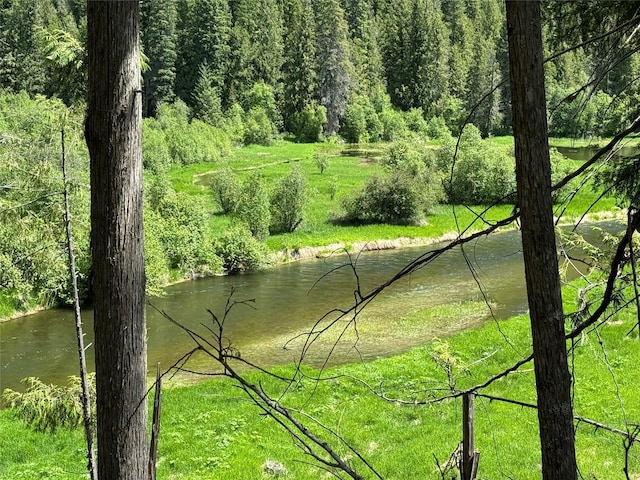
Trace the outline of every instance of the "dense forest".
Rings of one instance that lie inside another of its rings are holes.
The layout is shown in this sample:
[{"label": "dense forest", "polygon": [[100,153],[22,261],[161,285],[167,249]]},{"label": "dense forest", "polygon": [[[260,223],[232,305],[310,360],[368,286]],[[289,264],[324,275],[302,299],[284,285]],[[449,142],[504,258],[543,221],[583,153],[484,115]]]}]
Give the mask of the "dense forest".
[{"label": "dense forest", "polygon": [[[350,142],[390,140],[418,118],[441,118],[455,134],[467,117],[486,136],[510,132],[510,115],[504,6],[500,0],[329,0],[155,0],[141,2],[144,81],[144,115],[156,116],[159,105],[182,100],[189,108],[189,116],[215,126],[244,124],[234,140],[250,143],[268,143],[276,133],[286,131],[303,141],[316,140],[320,134],[338,134]],[[9,91],[58,97],[68,104],[82,102],[85,92],[84,46],[86,37],[85,2],[81,0],[4,0],[0,5],[0,87]],[[611,136],[627,120],[626,113],[636,100],[639,90],[632,80],[638,76],[640,65],[636,55],[623,56],[596,88],[582,89],[594,80],[603,58],[587,46],[569,51],[546,65],[551,135],[575,137],[589,135]],[[579,42],[584,33],[566,28],[552,1],[545,14],[546,49],[549,55]]]},{"label": "dense forest", "polygon": [[[510,100],[504,4],[498,0],[149,0],[141,2],[143,89],[143,157],[145,172],[145,240],[148,293],[158,294],[169,281],[261,266],[269,255],[263,241],[270,234],[291,232],[303,223],[302,202],[310,193],[300,169],[269,185],[260,174],[238,179],[227,163],[235,147],[249,144],[269,145],[281,138],[297,142],[354,143],[388,143],[381,165],[387,174],[368,179],[362,190],[338,201],[340,211],[332,220],[339,223],[420,224],[437,203],[486,205],[512,202],[515,185],[513,150],[484,142],[488,137],[511,134]],[[59,164],[62,147],[60,131],[65,129],[70,193],[82,297],[90,299],[88,156],[83,137],[86,89],[86,5],[84,0],[1,0],[0,5],[0,255],[0,317],[41,305],[57,305],[70,303],[60,197],[63,185]],[[569,138],[611,136],[630,122],[638,104],[640,65],[634,42],[604,46],[583,41],[625,21],[626,9],[581,9],[570,2],[550,2],[545,10],[546,79],[550,135]],[[220,173],[214,180],[215,208],[176,180],[175,170],[204,162],[214,163]],[[322,188],[333,202],[340,182],[353,178],[353,171],[340,176],[323,176]],[[567,172],[554,153],[554,181]],[[333,204],[324,203],[316,223],[325,222]],[[323,173],[328,156],[310,154]],[[233,219],[226,223],[219,220],[223,214]],[[457,152],[456,168],[452,168],[453,152]],[[453,136],[462,133],[459,145]]]}]

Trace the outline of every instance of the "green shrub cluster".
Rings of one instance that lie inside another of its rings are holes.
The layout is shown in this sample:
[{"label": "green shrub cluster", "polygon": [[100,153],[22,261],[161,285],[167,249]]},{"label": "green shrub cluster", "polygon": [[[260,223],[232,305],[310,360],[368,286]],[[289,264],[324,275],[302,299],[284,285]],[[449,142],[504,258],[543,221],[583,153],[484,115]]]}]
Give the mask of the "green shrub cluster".
[{"label": "green shrub cluster", "polygon": [[482,140],[479,130],[474,125],[467,125],[464,129],[456,148],[456,140],[452,139],[445,142],[439,153],[439,163],[445,175],[444,187],[448,204],[487,205],[499,203],[513,203],[516,189],[515,174],[515,161],[512,153],[507,148],[495,145],[489,141]]},{"label": "green shrub cluster", "polygon": [[231,139],[223,130],[197,119],[189,120],[190,114],[188,107],[180,100],[172,104],[159,104],[156,118],[147,118],[143,120],[143,160],[145,169],[153,173],[165,172],[174,165],[184,165],[203,162],[214,162],[229,154],[231,149]]},{"label": "green shrub cluster", "polygon": [[251,231],[244,224],[238,224],[224,232],[222,236],[215,240],[214,245],[214,251],[217,256],[222,259],[222,266],[224,270],[230,273],[236,273],[259,269],[268,264],[269,254],[267,246],[254,237]]},{"label": "green shrub cluster", "polygon": [[419,224],[424,221],[424,217],[437,203],[441,195],[440,177],[433,153],[422,144],[414,141],[401,140],[390,145],[385,151],[383,159],[387,172],[382,176],[375,176],[368,180],[364,187],[353,195],[345,197],[342,202],[343,213],[336,219],[340,222],[353,223]]},{"label": "green shrub cluster", "polygon": [[[382,141],[389,142],[410,138],[442,138],[446,132],[450,137],[450,132],[445,125],[439,125],[435,128],[430,128],[431,123],[426,121],[422,109],[413,108],[405,112],[396,109],[392,106],[388,94],[379,92],[377,97],[372,98],[356,94],[351,97],[341,124],[340,134],[348,143],[355,143],[378,142]],[[437,119],[438,123],[442,119]]]}]

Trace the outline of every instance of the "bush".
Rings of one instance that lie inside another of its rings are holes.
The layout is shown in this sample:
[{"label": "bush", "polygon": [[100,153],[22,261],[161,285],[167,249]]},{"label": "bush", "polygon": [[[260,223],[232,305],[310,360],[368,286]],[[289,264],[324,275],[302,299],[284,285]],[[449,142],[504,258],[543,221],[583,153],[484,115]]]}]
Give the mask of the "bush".
[{"label": "bush", "polygon": [[214,242],[214,248],[216,255],[222,259],[222,265],[225,270],[230,273],[241,272],[260,269],[268,263],[268,248],[262,243],[258,241],[244,225],[237,225],[226,231],[219,239]]},{"label": "bush", "polygon": [[441,176],[437,168],[435,158],[430,149],[419,143],[402,140],[389,145],[383,154],[383,162],[387,169],[387,176],[371,178],[359,192],[343,200],[343,207],[346,213],[343,220],[352,223],[420,224],[423,220],[423,216],[431,210],[441,197]]},{"label": "bush", "polygon": [[170,268],[176,269],[186,277],[193,277],[199,275],[212,273],[218,270],[220,266],[220,261],[213,252],[212,243],[208,235],[208,213],[201,200],[183,193],[176,193],[171,191],[159,204],[156,217],[149,215],[150,222],[155,220],[154,233],[157,234],[162,245]]},{"label": "bush", "polygon": [[340,134],[347,143],[358,143],[368,141],[367,121],[365,111],[362,105],[358,103],[350,103],[347,107],[340,130]]},{"label": "bush", "polygon": [[244,121],[245,113],[241,106],[237,104],[233,104],[227,111],[223,121],[223,129],[229,138],[232,144],[239,146],[243,145],[245,137],[245,126]]},{"label": "bush", "polygon": [[447,125],[445,120],[441,117],[432,117],[429,121],[427,125],[427,134],[429,138],[434,139],[447,139],[451,138],[451,132]]},{"label": "bush", "polygon": [[261,107],[255,107],[247,112],[244,123],[245,124],[244,141],[245,145],[256,144],[268,146],[272,144],[277,132],[275,126],[269,117],[266,110]]},{"label": "bush", "polygon": [[196,119],[189,123],[189,111],[185,104],[179,100],[173,104],[161,104],[158,109],[157,122],[163,129],[168,150],[174,164],[183,165],[202,162],[215,161],[230,153],[231,145],[231,140],[223,130]]},{"label": "bush", "polygon": [[387,141],[394,141],[408,136],[409,131],[401,113],[393,109],[386,109],[380,113],[379,117],[383,126],[382,140]]},{"label": "bush", "polygon": [[329,166],[329,155],[325,152],[319,151],[313,154],[313,159],[315,164],[319,170],[322,175]]},{"label": "bush", "polygon": [[401,172],[393,172],[383,177],[373,176],[356,195],[344,198],[342,203],[345,213],[341,220],[347,223],[380,223],[403,224],[421,224],[424,214],[431,206],[426,203],[422,186],[412,177]]},{"label": "bush", "polygon": [[271,198],[271,233],[290,233],[296,230],[303,220],[305,207],[308,199],[307,184],[307,179],[299,166],[295,166],[287,177],[282,178],[275,188]]},{"label": "bush", "polygon": [[241,182],[235,173],[229,168],[225,168],[214,175],[211,187],[214,195],[214,199],[225,214],[232,214],[236,212],[240,203],[242,192],[242,186]]},{"label": "bush", "polygon": [[[81,385],[80,378],[71,376],[67,387],[45,384],[37,378],[29,377],[21,382],[27,385],[25,392],[17,392],[7,388],[2,395],[12,410],[31,427],[40,432],[49,431],[53,434],[59,428],[76,428],[83,424],[83,412],[81,400]],[[95,399],[95,374],[89,374],[90,397]],[[95,413],[93,409],[91,417],[95,418]]]},{"label": "bush", "polygon": [[271,122],[274,126],[276,131],[282,127],[282,117],[276,103],[273,87],[263,82],[258,82],[252,86],[251,90],[248,93],[245,102],[245,110],[250,111],[258,108],[263,110]]},{"label": "bush", "polygon": [[496,145],[486,140],[482,140],[478,129],[472,125],[467,125],[462,133],[453,167],[453,175],[451,175],[451,166],[456,148],[456,141],[452,138],[445,142],[438,154],[438,163],[443,172],[445,180],[444,185],[448,203],[474,205],[489,205],[497,203],[508,203],[513,202],[516,189],[515,172],[515,161],[509,148]]},{"label": "bush", "polygon": [[327,122],[326,111],[326,107],[313,103],[305,106],[301,112],[297,112],[292,115],[290,128],[295,137],[297,142],[307,142],[311,143],[321,141],[324,124]]},{"label": "bush", "polygon": [[240,204],[238,207],[238,215],[241,220],[245,222],[251,233],[258,240],[263,241],[269,235],[269,227],[271,223],[271,218],[269,197],[269,193],[259,172],[254,172],[246,181],[244,185]]},{"label": "bush", "polygon": [[172,163],[172,159],[165,135],[158,122],[152,118],[145,118],[143,121],[142,150],[143,154],[143,163],[144,169],[153,173],[159,173],[168,171]]},{"label": "bush", "polygon": [[424,137],[428,136],[428,132],[429,126],[424,117],[422,109],[417,108],[413,108],[405,113],[405,122],[408,129],[412,132],[416,134],[420,137]]}]

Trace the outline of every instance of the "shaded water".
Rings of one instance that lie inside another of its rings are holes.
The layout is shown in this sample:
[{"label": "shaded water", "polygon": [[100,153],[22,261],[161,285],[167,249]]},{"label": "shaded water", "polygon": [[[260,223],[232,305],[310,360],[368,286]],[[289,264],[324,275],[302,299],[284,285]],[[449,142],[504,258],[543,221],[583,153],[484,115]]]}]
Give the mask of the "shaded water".
[{"label": "shaded water", "polygon": [[[593,147],[554,147],[558,152],[571,159],[574,160],[586,161],[591,159],[598,151],[599,147],[595,146]],[[616,151],[618,156],[625,157],[630,157],[637,156],[639,152],[639,149],[635,147],[623,147]]]}]

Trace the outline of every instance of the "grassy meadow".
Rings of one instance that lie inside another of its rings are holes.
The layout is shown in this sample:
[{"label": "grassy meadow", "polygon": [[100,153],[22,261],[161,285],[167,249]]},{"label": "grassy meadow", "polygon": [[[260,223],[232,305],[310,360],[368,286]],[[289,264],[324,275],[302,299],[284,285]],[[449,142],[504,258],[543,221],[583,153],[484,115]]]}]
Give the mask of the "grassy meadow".
[{"label": "grassy meadow", "polygon": [[[498,322],[491,319],[482,301],[418,309],[394,320],[386,331],[361,323],[357,332],[364,338],[390,343],[398,336],[425,336],[425,345],[393,357],[328,368],[322,371],[304,368],[307,377],[289,386],[262,373],[248,372],[247,377],[285,404],[318,418],[323,425],[336,431],[369,461],[386,480],[458,478],[439,473],[461,441],[462,399],[452,398],[424,405],[420,403],[480,384],[530,353],[529,318],[521,316]],[[274,478],[286,470],[286,478],[305,480],[332,478],[298,448],[290,435],[262,413],[230,379],[215,379],[196,382],[184,378],[168,382],[164,390],[157,478],[243,480]],[[253,146],[238,149],[224,162],[243,178],[259,168],[269,183],[288,174],[293,163],[302,166],[310,185],[311,198],[302,227],[294,233],[269,236],[266,242],[272,251],[400,238],[423,240],[470,228],[479,230],[487,226],[476,217],[485,208],[439,205],[422,226],[376,225],[340,226],[327,221],[340,207],[340,197],[362,186],[371,175],[383,169],[375,160],[384,146],[370,144],[355,152],[343,145],[277,143],[271,147]],[[569,360],[575,377],[575,414],[623,430],[640,417],[640,374],[635,365],[640,351],[634,313],[620,314],[577,342]],[[536,411],[525,407],[479,396],[476,400],[476,449],[481,452],[478,479],[535,479],[541,476]],[[67,479],[86,478],[82,430],[59,429],[55,434],[33,432],[9,410],[0,410],[0,480],[44,478]],[[623,438],[581,422],[576,423],[578,459],[582,478],[615,480],[625,478]],[[200,197],[211,212],[210,225],[212,235],[218,235],[232,220],[218,211],[206,179],[222,164],[198,163],[171,170],[167,176],[176,190]],[[591,219],[605,218],[617,212],[613,198],[600,198],[589,183],[566,203],[556,207],[562,221],[576,221],[589,208]],[[528,364],[479,393],[529,403],[535,403],[533,364]],[[502,205],[491,208],[484,217],[487,223],[511,215],[512,205]],[[632,478],[640,478],[640,451],[631,447],[627,465]],[[375,478],[347,448],[338,447],[339,453],[367,478]],[[329,155],[329,167],[321,174],[313,158],[319,150]],[[577,284],[565,286],[566,311],[574,308]],[[286,377],[294,374],[293,365],[278,366],[273,372]],[[374,395],[368,385],[391,399],[402,399],[408,402],[386,401]],[[330,332],[320,341],[328,343],[337,340],[337,332]],[[448,332],[444,337],[434,339],[430,332],[435,329]],[[503,145],[509,145],[510,137],[493,139]],[[332,182],[338,186],[334,199],[330,194]],[[342,340],[354,343],[354,336]]]},{"label": "grassy meadow", "polygon": [[[295,232],[272,235],[267,238],[266,243],[272,251],[289,250],[305,247],[319,247],[338,243],[349,246],[356,242],[361,242],[402,238],[417,239],[436,238],[471,227],[472,230],[481,230],[487,226],[477,218],[482,212],[487,223],[510,216],[513,207],[509,205],[496,205],[485,212],[485,206],[464,207],[440,204],[427,217],[427,224],[422,226],[381,224],[363,225],[339,225],[331,222],[331,217],[340,211],[342,197],[362,187],[371,175],[383,173],[383,168],[376,159],[384,152],[385,144],[342,145],[320,144],[296,144],[282,141],[268,147],[255,145],[235,149],[224,165],[229,167],[243,179],[256,169],[260,170],[268,186],[287,175],[294,164],[300,165],[307,178],[310,191],[310,198],[305,213],[305,220]],[[226,229],[232,220],[218,210],[209,187],[212,175],[223,166],[209,163],[198,163],[171,170],[168,176],[175,190],[199,196],[214,213],[211,218],[211,233],[216,236]],[[615,200],[610,197],[598,198],[599,194],[589,182],[565,202],[556,206],[556,216],[562,216],[566,222],[579,219],[585,211],[591,211],[591,218],[598,219],[616,211]],[[329,155],[329,166],[322,174],[314,161],[314,155],[317,151]],[[503,146],[513,145],[513,137],[498,137],[492,140]],[[577,168],[581,162],[566,159],[566,163]],[[332,182],[337,186],[335,196],[330,195]]]},{"label": "grassy meadow", "polygon": [[[520,316],[498,323],[492,320],[394,357],[330,368],[323,371],[303,369],[309,377],[288,387],[280,402],[318,418],[323,425],[336,431],[365,457],[385,479],[441,479],[435,460],[443,467],[461,440],[461,399],[449,399],[423,406],[419,402],[448,395],[450,388],[463,389],[482,383],[529,353],[530,344],[528,317]],[[331,478],[328,473],[317,466],[273,420],[266,418],[230,380],[214,379],[187,386],[171,386],[164,389],[159,454],[158,479],[211,479],[248,480],[277,477],[265,469],[272,461],[287,470],[286,478],[310,479]],[[635,423],[640,416],[640,374],[634,364],[640,353],[637,331],[627,335],[635,323],[634,315],[620,315],[576,343],[569,361],[575,376],[575,414],[623,430],[626,422]],[[481,452],[478,479],[535,479],[541,477],[536,411],[529,408],[480,397],[476,398],[476,449]],[[56,434],[33,432],[7,410],[0,411],[0,479],[45,478],[67,479],[81,478],[85,464],[82,431],[59,430]],[[577,449],[581,478],[614,480],[623,479],[624,453],[621,436],[577,422]],[[529,363],[507,377],[481,390],[481,394],[529,403],[535,403],[533,365]],[[483,305],[470,304],[428,309],[397,320],[393,329],[411,334],[430,322],[454,322],[466,315],[477,314]],[[274,396],[282,395],[288,385],[256,372],[246,375]],[[338,452],[368,478],[374,478],[346,448],[338,446]],[[629,451],[629,472],[640,474],[640,453],[635,446]],[[379,399],[360,380],[391,399],[405,399],[409,404]],[[574,303],[576,285],[564,289],[567,304]],[[293,374],[293,366],[281,366],[272,371],[285,377]],[[311,378],[318,376],[324,380],[317,382]]]}]

